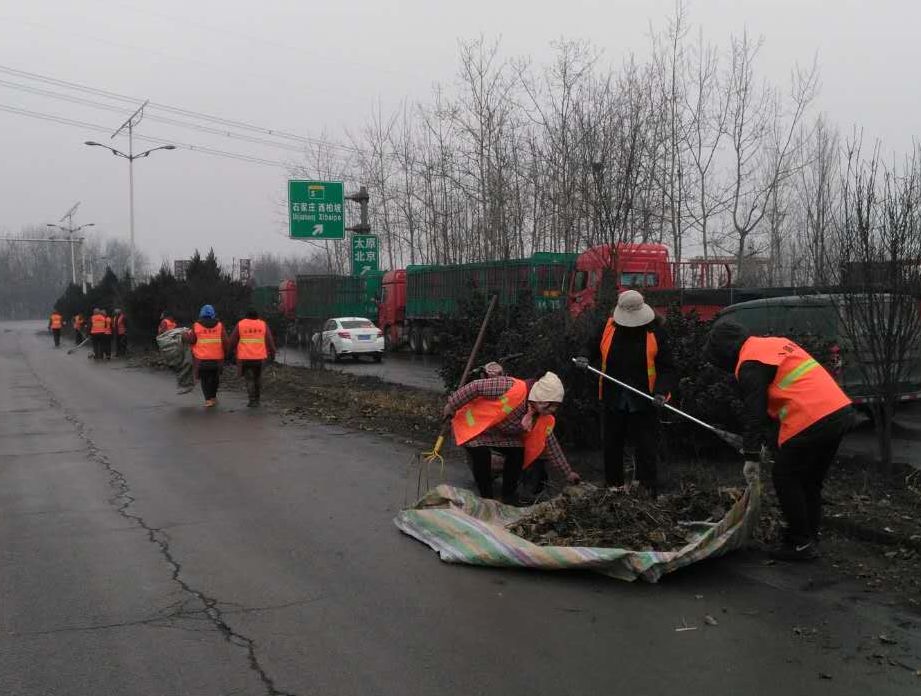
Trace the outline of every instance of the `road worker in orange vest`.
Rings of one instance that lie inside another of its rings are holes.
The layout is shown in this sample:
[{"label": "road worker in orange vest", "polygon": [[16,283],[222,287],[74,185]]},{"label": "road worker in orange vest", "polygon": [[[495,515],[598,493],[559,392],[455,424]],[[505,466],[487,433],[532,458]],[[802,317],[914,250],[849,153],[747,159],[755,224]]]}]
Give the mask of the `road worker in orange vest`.
[{"label": "road worker in orange vest", "polygon": [[628,439],[632,440],[636,450],[634,478],[654,496],[658,492],[658,416],[656,406],[665,404],[673,387],[675,373],[669,340],[657,316],[638,291],[629,290],[620,294],[615,308],[606,322],[600,335],[596,335],[588,351],[591,358],[578,358],[577,362],[584,365],[596,363],[602,372],[655,398],[655,404],[599,376],[598,397],[602,405],[602,426],[605,480],[607,486],[623,486],[625,482],[624,465],[624,448]]},{"label": "road worker in orange vest", "polygon": [[111,360],[112,348],[113,321],[104,308],[101,311],[104,318],[104,333],[102,339],[102,348],[105,360]]},{"label": "road worker in orange vest", "polygon": [[84,330],[86,322],[82,313],[77,313],[72,320],[74,331],[75,344],[79,344],[83,342],[84,338]]},{"label": "road worker in orange vest", "polygon": [[125,314],[122,310],[117,308],[114,312],[113,327],[114,332],[115,350],[116,357],[126,357],[128,344],[127,327],[127,322]]},{"label": "road worker in orange vest", "polygon": [[190,344],[194,360],[195,377],[200,380],[206,409],[217,405],[217,394],[220,384],[220,377],[228,346],[228,337],[223,325],[217,318],[215,310],[211,305],[206,304],[201,307],[198,321],[183,335],[183,340]]},{"label": "road worker in orange vest", "polygon": [[578,483],[581,477],[571,469],[553,432],[555,421],[554,414],[564,399],[564,387],[555,373],[549,372],[531,385],[524,380],[503,376],[474,380],[452,394],[444,409],[444,417],[452,419],[452,428],[457,445],[465,447],[480,495],[485,498],[493,498],[493,481],[491,469],[492,450],[497,450],[504,458],[502,501],[508,504],[518,504],[518,484],[522,469],[530,466],[541,455],[570,483]]},{"label": "road worker in orange vest", "polygon": [[99,308],[94,308],[91,318],[90,327],[90,334],[92,342],[94,360],[102,360],[104,353],[103,344],[106,338],[105,334],[106,326],[106,318],[103,311]]},{"label": "road worker in orange vest", "polygon": [[168,311],[161,312],[160,322],[157,331],[157,336],[173,329],[177,328],[178,324],[174,319],[172,313]]},{"label": "road worker in orange vest", "polygon": [[49,320],[48,329],[52,334],[55,348],[60,347],[60,338],[63,325],[63,316],[56,308],[51,314]]},{"label": "road worker in orange vest", "polygon": [[785,539],[770,555],[781,560],[812,560],[818,556],[818,540],[821,523],[821,493],[824,480],[834,460],[841,441],[851,424],[853,414],[850,400],[825,368],[793,341],[782,337],[755,337],[745,328],[731,321],[721,321],[711,330],[705,350],[706,358],[716,366],[733,373],[739,385],[744,406],[741,416],[743,427],[744,478],[751,483],[759,480],[763,452],[772,451],[774,461],[772,478],[787,526]]},{"label": "road worker in orange vest", "polygon": [[246,318],[239,321],[229,338],[229,351],[236,350],[236,356],[239,373],[246,382],[248,397],[248,407],[256,407],[260,404],[262,368],[265,360],[274,361],[276,349],[273,336],[266,322],[258,317],[258,313],[253,307],[246,312]]}]

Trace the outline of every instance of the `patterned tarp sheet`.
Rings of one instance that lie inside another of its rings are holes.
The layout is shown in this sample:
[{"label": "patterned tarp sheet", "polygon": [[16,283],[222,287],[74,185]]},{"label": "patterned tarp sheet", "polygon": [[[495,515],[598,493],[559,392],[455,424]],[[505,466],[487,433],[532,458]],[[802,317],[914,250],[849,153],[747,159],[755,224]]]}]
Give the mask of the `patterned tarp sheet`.
[{"label": "patterned tarp sheet", "polygon": [[714,523],[696,523],[689,525],[694,539],[680,550],[667,552],[604,548],[549,546],[536,545],[508,531],[507,527],[531,512],[532,508],[508,506],[493,500],[484,499],[467,490],[448,485],[440,485],[423,496],[413,507],[401,511],[393,521],[400,530],[430,546],[445,562],[487,566],[551,570],[580,569],[596,571],[615,578],[632,581],[638,578],[656,583],[663,575],[695,562],[722,555],[747,545],[759,517],[761,490],[758,484],[749,487],[721,521]]}]

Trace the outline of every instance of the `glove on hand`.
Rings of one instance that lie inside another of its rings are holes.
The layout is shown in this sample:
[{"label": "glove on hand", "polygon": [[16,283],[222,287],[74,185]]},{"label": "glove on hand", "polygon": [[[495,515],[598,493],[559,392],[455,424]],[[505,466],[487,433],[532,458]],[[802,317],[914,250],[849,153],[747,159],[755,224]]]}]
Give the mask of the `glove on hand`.
[{"label": "glove on hand", "polygon": [[760,480],[760,463],[756,461],[745,461],[743,467],[743,476],[747,484],[752,485]]},{"label": "glove on hand", "polygon": [[588,358],[583,356],[575,357],[573,361],[577,368],[585,370],[589,366],[589,362]]},{"label": "glove on hand", "polygon": [[667,402],[667,396],[660,394],[654,394],[654,403],[657,408],[661,408],[665,406]]}]

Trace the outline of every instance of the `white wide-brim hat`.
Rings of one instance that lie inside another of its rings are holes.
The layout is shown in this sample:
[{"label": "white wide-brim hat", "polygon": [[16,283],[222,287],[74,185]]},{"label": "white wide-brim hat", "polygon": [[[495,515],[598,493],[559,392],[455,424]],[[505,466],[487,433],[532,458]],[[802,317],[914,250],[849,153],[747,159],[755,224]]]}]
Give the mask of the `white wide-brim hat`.
[{"label": "white wide-brim hat", "polygon": [[625,327],[638,327],[650,323],[655,317],[655,312],[644,300],[643,296],[637,290],[629,290],[620,294],[615,308],[612,315],[614,322],[618,325]]}]

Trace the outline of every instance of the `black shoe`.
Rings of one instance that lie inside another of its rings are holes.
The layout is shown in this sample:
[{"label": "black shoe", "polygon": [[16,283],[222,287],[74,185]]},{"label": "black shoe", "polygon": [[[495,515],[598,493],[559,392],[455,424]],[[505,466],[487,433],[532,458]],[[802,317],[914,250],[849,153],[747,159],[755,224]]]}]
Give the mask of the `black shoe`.
[{"label": "black shoe", "polygon": [[769,555],[772,559],[792,562],[811,561],[816,560],[819,556],[819,552],[815,542],[807,542],[802,544],[798,544],[793,542],[785,542],[774,548],[769,551]]}]

